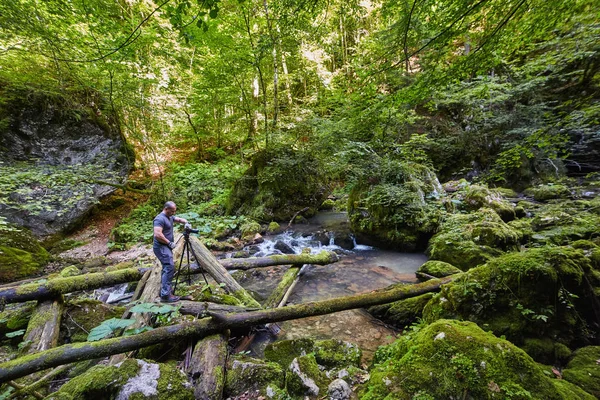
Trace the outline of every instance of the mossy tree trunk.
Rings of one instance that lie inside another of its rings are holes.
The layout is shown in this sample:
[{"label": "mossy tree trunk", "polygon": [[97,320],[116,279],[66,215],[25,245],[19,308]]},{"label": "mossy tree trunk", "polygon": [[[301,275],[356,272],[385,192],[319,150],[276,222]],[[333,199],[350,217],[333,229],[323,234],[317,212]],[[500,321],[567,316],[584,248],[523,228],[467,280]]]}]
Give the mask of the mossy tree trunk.
[{"label": "mossy tree trunk", "polygon": [[197,317],[203,317],[208,316],[208,313],[236,313],[254,311],[258,310],[258,308],[251,308],[239,306],[227,305],[208,302],[203,302],[180,300],[177,304],[180,313],[186,315],[193,315]]},{"label": "mossy tree trunk", "polygon": [[212,314],[212,318],[206,318],[176,325],[162,327],[135,335],[103,340],[96,342],[88,342],[65,345],[38,353],[22,357],[0,364],[0,384],[41,370],[72,362],[104,357],[150,346],[158,343],[196,337],[204,337],[232,328],[239,328],[332,313],[340,311],[388,303],[439,290],[441,285],[450,282],[460,275],[432,280],[418,284],[394,287],[369,293],[343,297],[322,301],[238,314]]},{"label": "mossy tree trunk", "polygon": [[322,251],[317,254],[308,254],[304,253],[300,254],[276,255],[263,257],[240,259],[231,259],[219,260],[219,263],[229,270],[246,270],[256,268],[280,265],[302,265],[306,264],[325,265],[336,262],[340,259],[334,252]]},{"label": "mossy tree trunk", "polygon": [[190,237],[190,243],[197,262],[216,282],[224,284],[227,291],[242,301],[242,303],[249,307],[254,307],[261,308],[261,305],[236,281],[231,276],[228,271],[224,268],[210,251],[195,237]]},{"label": "mossy tree trunk", "polygon": [[221,400],[225,382],[225,367],[227,360],[228,350],[227,352],[228,335],[222,334],[215,334],[198,341],[192,354],[190,367],[188,373],[194,386],[194,391],[196,399],[217,400]]},{"label": "mossy tree trunk", "polygon": [[64,305],[62,296],[52,300],[39,301],[33,312],[23,339],[24,343],[29,343],[23,351],[27,354],[35,353],[55,347],[58,343],[60,328],[60,323]]}]

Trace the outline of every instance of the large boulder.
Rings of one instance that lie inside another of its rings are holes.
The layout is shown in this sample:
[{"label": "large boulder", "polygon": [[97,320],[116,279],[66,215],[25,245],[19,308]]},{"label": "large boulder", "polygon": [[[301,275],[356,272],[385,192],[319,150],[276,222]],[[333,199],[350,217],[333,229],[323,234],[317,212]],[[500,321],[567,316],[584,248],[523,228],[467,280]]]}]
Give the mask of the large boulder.
[{"label": "large boulder", "polygon": [[442,287],[441,291],[424,307],[423,318],[427,321],[433,321],[439,318],[455,318],[469,320],[499,336],[504,334],[513,344],[522,345],[527,338],[548,338],[574,349],[593,341],[598,328],[594,305],[598,302],[594,289],[600,284],[592,259],[594,253],[570,247],[544,247],[503,255],[482,266],[470,270],[454,281]]},{"label": "large boulder", "polygon": [[17,227],[11,224],[1,224],[4,218],[0,217],[0,282],[10,282],[40,274],[50,257],[48,253],[40,244],[27,228]]},{"label": "large boulder", "polygon": [[566,381],[576,384],[588,392],[600,399],[600,346],[589,346],[577,350],[571,360],[563,371],[563,376]]},{"label": "large boulder", "polygon": [[364,400],[387,399],[475,399],[508,398],[549,400],[594,399],[594,397],[575,385],[550,377],[523,351],[511,343],[483,330],[473,323],[450,320],[439,320],[414,333],[402,337],[390,345],[379,348],[375,357],[370,379],[363,394],[360,398]]},{"label": "large boulder", "polygon": [[409,251],[423,250],[426,246],[427,242],[437,228],[444,210],[440,197],[444,192],[433,170],[425,165],[388,159],[382,159],[379,165],[375,165],[367,178],[355,185],[350,194],[348,202],[348,214],[352,228],[360,242],[375,245]]},{"label": "large boulder", "polygon": [[161,400],[193,400],[194,396],[191,384],[187,381],[187,377],[175,367],[167,364],[150,363],[142,360],[128,359],[121,363],[113,366],[98,365],[91,368],[84,373],[68,381],[56,392],[49,395],[48,400],[123,399],[140,399],[138,398]]},{"label": "large boulder", "polygon": [[428,254],[432,260],[443,261],[465,271],[485,263],[495,257],[501,255],[504,251],[517,250],[522,236],[521,232],[504,222],[496,212],[488,208],[482,208],[477,211],[469,214],[454,214],[449,216],[440,227],[439,231],[429,242]]},{"label": "large boulder", "polygon": [[51,98],[43,95],[10,89],[0,83],[0,97],[9,97],[12,101],[0,103],[0,187],[0,214],[18,225],[28,227],[37,236],[45,236],[73,228],[102,197],[114,191],[114,187],[93,182],[100,181],[120,182],[127,176],[130,166],[131,153],[118,132],[115,121],[99,108],[100,99],[74,104],[65,102],[63,98]]}]

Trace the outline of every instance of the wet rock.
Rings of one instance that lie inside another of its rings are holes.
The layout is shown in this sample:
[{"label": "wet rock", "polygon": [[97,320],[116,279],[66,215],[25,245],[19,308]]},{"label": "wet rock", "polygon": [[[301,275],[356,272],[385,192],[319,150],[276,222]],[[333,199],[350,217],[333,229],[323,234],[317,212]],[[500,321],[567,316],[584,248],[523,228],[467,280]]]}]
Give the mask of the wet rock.
[{"label": "wet rock", "polygon": [[253,255],[261,251],[259,247],[255,245],[249,246],[247,250],[250,255]]},{"label": "wet rock", "polygon": [[351,399],[352,391],[350,387],[347,382],[342,379],[336,379],[330,383],[328,387],[328,395],[330,400],[347,400]]},{"label": "wet rock", "polygon": [[354,237],[350,234],[336,234],[334,238],[334,244],[335,244],[343,249],[347,250],[351,250],[355,247],[354,242]]},{"label": "wet rock", "polygon": [[327,379],[324,373],[321,372],[313,354],[309,354],[295,358],[291,363],[288,371],[286,375],[286,387],[289,393],[293,395],[304,396],[317,396],[325,391],[327,387]]},{"label": "wet rock", "polygon": [[278,250],[284,254],[295,254],[295,251],[289,245],[284,242],[280,240],[279,240],[275,243],[274,248]]}]

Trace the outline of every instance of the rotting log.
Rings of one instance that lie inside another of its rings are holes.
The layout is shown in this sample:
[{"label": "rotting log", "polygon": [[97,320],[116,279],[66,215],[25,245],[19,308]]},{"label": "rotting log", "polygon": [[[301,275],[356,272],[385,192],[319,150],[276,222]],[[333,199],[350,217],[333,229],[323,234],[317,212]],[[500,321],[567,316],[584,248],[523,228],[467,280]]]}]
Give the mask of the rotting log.
[{"label": "rotting log", "polygon": [[[0,303],[11,303],[50,299],[62,294],[83,290],[89,290],[131,282],[139,281],[149,269],[145,268],[128,268],[114,271],[91,273],[70,277],[50,279],[42,283],[35,283],[30,280],[12,283],[8,286],[0,287]],[[245,270],[255,268],[282,265],[312,264],[319,265],[329,264],[338,261],[336,253],[324,251],[318,254],[279,255],[257,258],[217,260],[196,238],[191,238],[206,250],[197,250],[198,244],[194,248],[203,262],[207,262],[209,258],[213,258],[206,269],[210,273],[224,268]],[[175,262],[179,262],[183,242],[179,241],[174,257]],[[154,274],[160,285],[160,262],[152,270],[158,269],[158,275]],[[189,273],[196,274],[201,273],[203,269],[191,267]],[[241,286],[234,290],[235,285],[230,289],[235,292],[240,290]],[[216,275],[222,277],[226,276],[223,271]],[[233,282],[233,278],[229,277],[229,283]],[[150,280],[156,285],[156,279]],[[153,285],[151,292],[156,288]],[[251,299],[245,299],[251,303]]]},{"label": "rotting log", "polygon": [[238,314],[213,314],[211,318],[207,318],[170,326],[162,327],[135,335],[108,339],[95,342],[88,342],[65,345],[38,353],[22,357],[0,364],[0,384],[41,370],[72,362],[104,357],[150,346],[158,343],[194,337],[198,338],[217,333],[229,328],[237,328],[327,314],[350,309],[361,308],[392,302],[439,290],[441,285],[450,282],[463,274],[458,274],[441,279],[437,279],[417,284],[404,286],[396,285],[392,288],[368,293],[342,297],[322,301]]},{"label": "rotting log", "polygon": [[148,268],[130,268],[114,271],[87,274],[64,278],[57,278],[51,279],[43,283],[31,283],[15,287],[0,289],[0,302],[8,303],[23,302],[33,300],[42,300],[51,299],[64,294],[77,291],[95,289],[106,286],[111,286],[136,281],[138,281],[143,275]]},{"label": "rotting log", "polygon": [[36,353],[42,351],[55,347],[58,343],[62,312],[64,305],[62,296],[52,300],[39,301],[33,312],[23,339],[24,343],[29,343],[25,349],[26,354]]},{"label": "rotting log", "polygon": [[248,312],[258,310],[258,308],[253,308],[238,306],[220,304],[209,302],[202,302],[182,300],[175,304],[180,307],[178,311],[182,314],[187,315],[193,315],[199,317],[203,317],[207,316],[209,312],[215,313],[229,313]]},{"label": "rotting log", "polygon": [[215,400],[221,400],[225,381],[225,368],[228,352],[227,350],[228,338],[225,334],[217,334],[206,337],[198,342],[195,347],[193,352],[189,370],[187,371],[194,388],[195,399]]},{"label": "rotting log", "polygon": [[261,305],[253,298],[251,294],[244,289],[236,280],[232,278],[228,271],[224,268],[210,251],[202,244],[198,238],[191,236],[190,239],[190,244],[196,258],[196,262],[218,283],[223,283],[227,292],[241,300],[243,304],[249,307],[254,307],[261,308]]},{"label": "rotting log", "polygon": [[323,265],[334,263],[340,260],[336,253],[324,250],[316,254],[304,254],[275,255],[263,257],[232,259],[226,259],[218,260],[220,264],[224,266],[228,270],[245,270],[257,268],[281,265],[302,265],[306,264]]}]

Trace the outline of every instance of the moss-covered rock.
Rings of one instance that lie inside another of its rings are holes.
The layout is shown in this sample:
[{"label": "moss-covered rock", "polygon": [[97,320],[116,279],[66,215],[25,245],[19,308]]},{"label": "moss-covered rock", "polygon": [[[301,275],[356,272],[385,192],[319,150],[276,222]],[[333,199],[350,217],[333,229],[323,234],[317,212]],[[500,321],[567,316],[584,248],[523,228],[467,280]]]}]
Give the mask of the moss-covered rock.
[{"label": "moss-covered rock", "polygon": [[289,369],[286,373],[285,382],[288,393],[298,396],[317,396],[327,393],[327,389],[329,381],[324,373],[320,369],[313,353],[295,358],[290,364]]},{"label": "moss-covered rock", "polygon": [[242,240],[250,240],[255,237],[255,235],[260,233],[262,229],[259,223],[255,221],[250,220],[245,222],[244,222],[240,228]]},{"label": "moss-covered rock", "polygon": [[320,164],[324,161],[317,158],[315,152],[308,148],[297,149],[287,146],[272,145],[269,149],[262,150],[254,156],[251,166],[241,179],[236,182],[228,200],[227,209],[228,213],[247,215],[260,222],[277,221],[289,221],[297,211],[309,207],[304,216],[314,215],[320,205],[329,193],[328,178]]},{"label": "moss-covered rock", "polygon": [[462,272],[461,270],[446,262],[441,261],[429,260],[419,267],[417,271],[416,270],[416,275],[420,280],[425,281],[432,279],[429,276],[440,278],[448,276]]},{"label": "moss-covered rock", "polygon": [[332,199],[326,199],[321,205],[319,208],[321,210],[332,210],[335,206],[335,201]]},{"label": "moss-covered rock", "polygon": [[572,351],[568,347],[561,343],[555,342],[547,337],[545,338],[526,338],[520,347],[529,355],[539,363],[550,365],[564,365],[571,355]]},{"label": "moss-covered rock", "polygon": [[374,243],[378,245],[411,251],[424,249],[428,240],[436,229],[445,211],[440,197],[443,190],[433,170],[425,165],[386,159],[373,167],[367,179],[354,186],[348,200],[348,214],[352,230],[363,243]]},{"label": "moss-covered rock", "polygon": [[501,255],[503,251],[516,250],[522,237],[520,232],[503,222],[496,212],[487,208],[481,208],[476,212],[469,214],[455,214],[448,217],[440,227],[439,231],[430,241],[427,251],[431,260],[443,261],[453,265],[464,271],[485,263],[495,257]]},{"label": "moss-covered rock", "polygon": [[463,201],[468,211],[474,211],[483,208],[488,208],[492,209],[501,217],[503,221],[507,222],[515,219],[515,210],[511,203],[505,200],[499,191],[490,189],[484,186],[478,185],[471,185],[466,188]]},{"label": "moss-covered rock", "polygon": [[76,266],[75,265],[71,265],[62,269],[59,274],[60,276],[64,278],[72,276],[76,276],[81,274],[81,270]]},{"label": "moss-covered rock", "polygon": [[274,221],[273,221],[269,223],[267,230],[268,233],[274,233],[278,232],[281,228],[280,224]]},{"label": "moss-covered rock", "polygon": [[40,274],[50,258],[49,254],[41,245],[28,229],[8,224],[5,226],[0,225],[0,282],[11,282],[28,277]]},{"label": "moss-covered rock", "polygon": [[423,313],[424,320],[433,321],[439,318],[457,318],[469,320],[477,323],[484,329],[491,330],[497,335],[504,335],[515,344],[522,344],[525,338],[551,338],[574,348],[591,341],[595,317],[592,305],[595,301],[584,280],[591,272],[591,261],[584,251],[567,247],[544,247],[505,255],[495,259],[480,267],[472,269],[451,283],[443,286],[441,291],[426,306]]},{"label": "moss-covered rock", "polygon": [[264,351],[264,355],[266,360],[277,363],[285,370],[289,367],[294,358],[314,352],[315,340],[308,338],[301,338],[298,339],[278,341],[267,345]]},{"label": "moss-covered rock", "polygon": [[412,324],[422,317],[422,313],[425,306],[433,296],[433,293],[427,293],[419,296],[391,303],[368,308],[368,312],[389,324],[399,328],[403,328]]},{"label": "moss-covered rock", "polygon": [[0,313],[0,335],[10,332],[27,328],[28,323],[31,317],[35,304],[33,301],[28,303],[15,305],[5,310]]},{"label": "moss-covered rock", "polygon": [[340,340],[334,339],[315,341],[314,351],[315,357],[318,364],[329,369],[334,368],[346,368],[351,366],[358,367],[360,363],[362,352],[359,347],[354,344]]},{"label": "moss-covered rock", "polygon": [[537,201],[545,201],[553,199],[570,197],[571,193],[570,191],[566,186],[559,184],[544,184],[538,186],[529,188],[524,191],[525,195],[533,197]]},{"label": "moss-covered rock", "polygon": [[395,399],[439,399],[458,398],[489,399],[493,398],[504,399],[592,399],[592,397],[574,385],[556,380],[544,374],[538,365],[523,351],[509,342],[484,331],[474,323],[449,320],[439,320],[415,333],[404,336],[389,346],[383,346],[376,353],[370,379],[363,394],[359,397],[364,400]]},{"label": "moss-covered rock", "polygon": [[596,237],[600,234],[600,215],[593,212],[594,203],[585,201],[570,201],[544,205],[535,211],[535,215],[532,220],[532,228],[534,232],[531,237],[533,242],[543,244],[552,244],[563,245],[573,241],[590,239]]},{"label": "moss-covered rock", "polygon": [[67,302],[64,312],[63,318],[61,318],[61,333],[63,342],[82,342],[87,340],[88,332],[95,327],[99,325],[104,321],[113,318],[120,318],[125,311],[125,307],[119,306],[111,306],[97,300],[87,299],[80,299]]},{"label": "moss-covered rock", "polygon": [[284,372],[280,365],[276,363],[244,357],[236,357],[228,361],[227,371],[224,392],[224,396],[230,396],[235,397],[247,391],[258,391],[264,395],[268,386],[281,388],[284,387]]},{"label": "moss-covered rock", "polygon": [[171,365],[149,363],[142,360],[129,359],[114,366],[96,365],[83,374],[72,379],[65,384],[56,392],[47,397],[48,400],[109,399],[125,398],[130,399],[170,399],[179,400],[194,399],[193,391],[185,375]]},{"label": "moss-covered rock", "polygon": [[563,371],[563,378],[567,381],[575,384],[600,399],[600,346],[590,346],[579,349],[575,352],[574,356]]}]

